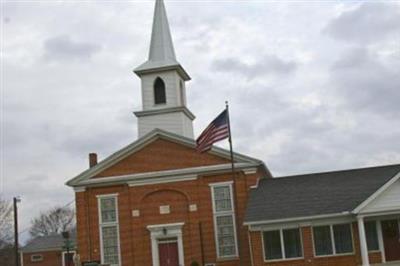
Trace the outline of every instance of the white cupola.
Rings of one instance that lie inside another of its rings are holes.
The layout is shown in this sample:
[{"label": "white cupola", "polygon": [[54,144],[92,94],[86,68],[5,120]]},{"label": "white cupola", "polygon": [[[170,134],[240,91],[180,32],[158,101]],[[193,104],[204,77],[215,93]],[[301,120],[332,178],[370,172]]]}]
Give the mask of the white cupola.
[{"label": "white cupola", "polygon": [[173,43],[163,0],[156,0],[153,22],[149,56],[147,61],[133,71],[141,78],[142,102],[142,110],[134,113],[138,119],[138,132],[139,138],[156,128],[194,139],[192,122],[195,117],[186,106],[186,89],[185,82],[190,80],[190,76],[176,59]]}]

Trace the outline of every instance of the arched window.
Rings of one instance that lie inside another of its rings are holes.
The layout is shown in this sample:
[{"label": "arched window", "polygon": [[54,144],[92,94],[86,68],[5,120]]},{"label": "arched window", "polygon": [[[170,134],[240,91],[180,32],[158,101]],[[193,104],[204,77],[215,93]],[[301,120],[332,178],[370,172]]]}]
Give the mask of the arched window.
[{"label": "arched window", "polygon": [[166,99],[165,84],[163,80],[161,78],[157,77],[154,83],[154,94],[155,104],[162,104],[166,103]]}]

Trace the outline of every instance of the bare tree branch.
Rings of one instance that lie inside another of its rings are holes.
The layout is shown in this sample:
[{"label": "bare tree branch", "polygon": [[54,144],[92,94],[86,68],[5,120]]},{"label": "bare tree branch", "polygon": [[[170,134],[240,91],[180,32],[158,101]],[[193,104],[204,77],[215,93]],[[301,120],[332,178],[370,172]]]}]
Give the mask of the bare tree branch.
[{"label": "bare tree branch", "polygon": [[46,236],[55,233],[59,234],[64,231],[68,231],[75,227],[75,214],[74,210],[66,207],[61,207],[57,206],[45,212],[43,212],[36,218],[32,219],[30,233],[32,238],[39,236]]},{"label": "bare tree branch", "polygon": [[12,206],[11,202],[7,202],[6,200],[2,199],[0,194],[0,249],[6,246],[12,242],[13,238],[13,215]]}]

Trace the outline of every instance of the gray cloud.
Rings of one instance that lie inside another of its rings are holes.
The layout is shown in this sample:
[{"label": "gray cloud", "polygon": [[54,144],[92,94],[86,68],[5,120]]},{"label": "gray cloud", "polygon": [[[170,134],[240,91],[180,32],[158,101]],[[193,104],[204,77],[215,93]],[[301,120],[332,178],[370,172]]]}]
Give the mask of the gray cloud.
[{"label": "gray cloud", "polygon": [[289,74],[296,70],[297,64],[293,61],[287,61],[280,58],[274,55],[266,55],[257,59],[256,63],[250,64],[244,62],[239,58],[235,57],[220,59],[215,60],[212,64],[212,69],[217,71],[224,72],[230,72],[243,75],[250,79],[258,77],[265,77],[271,75],[275,75],[280,74],[284,75]]},{"label": "gray cloud", "polygon": [[79,59],[86,59],[90,58],[97,52],[101,49],[101,46],[95,43],[83,42],[78,41],[74,40],[68,35],[62,35],[47,39],[44,43],[45,54],[45,58],[49,60],[66,59],[64,60]]},{"label": "gray cloud", "polygon": [[400,5],[392,3],[384,3],[365,3],[361,5],[356,9],[344,12],[330,22],[324,30],[327,33],[337,39],[351,42],[355,41],[360,43],[367,42],[377,42],[388,37],[392,38],[397,34],[395,38],[399,38],[400,30]]},{"label": "gray cloud", "polygon": [[400,117],[399,98],[400,100],[400,76],[398,72],[400,68],[400,62],[388,63],[384,63],[379,60],[379,56],[369,51],[365,48],[354,48],[345,52],[341,56],[333,65],[331,69],[331,75],[332,85],[338,94],[347,104],[349,108],[393,116],[394,117]]}]

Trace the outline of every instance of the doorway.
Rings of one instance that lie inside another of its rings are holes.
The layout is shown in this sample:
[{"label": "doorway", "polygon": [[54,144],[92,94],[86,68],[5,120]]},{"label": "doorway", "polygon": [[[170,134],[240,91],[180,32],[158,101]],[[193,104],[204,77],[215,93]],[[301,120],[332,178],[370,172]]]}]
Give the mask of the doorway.
[{"label": "doorway", "polygon": [[400,235],[399,222],[396,218],[392,220],[387,220],[381,221],[382,231],[384,246],[386,261],[396,261],[400,260]]},{"label": "doorway", "polygon": [[178,243],[176,238],[171,238],[173,239],[163,239],[158,241],[159,261],[159,265],[162,266],[179,266],[179,258],[178,247]]}]

